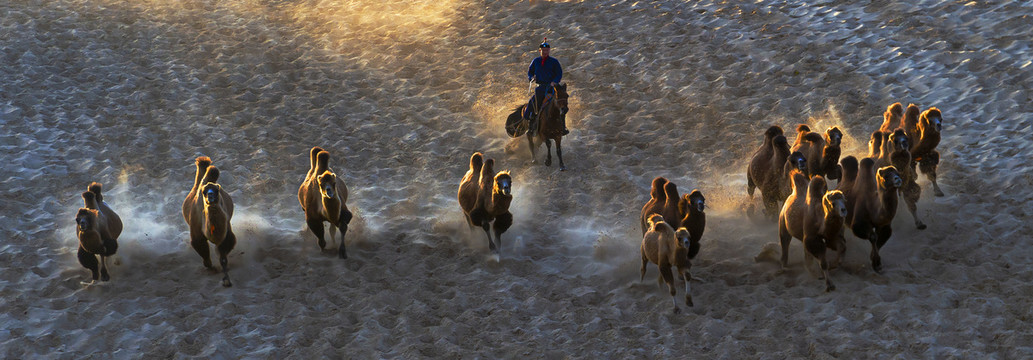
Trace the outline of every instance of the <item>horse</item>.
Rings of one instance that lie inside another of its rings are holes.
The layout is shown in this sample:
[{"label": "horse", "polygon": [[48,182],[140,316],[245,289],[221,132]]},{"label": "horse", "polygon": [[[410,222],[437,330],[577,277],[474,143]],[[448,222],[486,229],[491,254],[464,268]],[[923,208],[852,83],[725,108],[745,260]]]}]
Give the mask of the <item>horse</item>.
[{"label": "horse", "polygon": [[544,142],[547,147],[547,156],[545,166],[551,166],[552,162],[551,149],[552,140],[556,142],[556,153],[559,160],[560,170],[565,171],[566,167],[562,158],[561,140],[563,136],[563,121],[568,109],[568,96],[565,83],[552,85],[554,91],[547,95],[536,118],[532,120],[527,136],[528,142],[532,156],[532,163],[536,163],[536,149]]}]

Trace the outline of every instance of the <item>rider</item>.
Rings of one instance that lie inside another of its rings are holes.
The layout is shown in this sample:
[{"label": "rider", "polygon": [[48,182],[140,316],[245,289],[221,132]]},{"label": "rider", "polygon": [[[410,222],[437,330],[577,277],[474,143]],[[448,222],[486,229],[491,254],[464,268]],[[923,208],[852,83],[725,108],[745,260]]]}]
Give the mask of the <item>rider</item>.
[{"label": "rider", "polygon": [[[563,74],[561,65],[558,60],[549,56],[550,52],[550,45],[545,38],[539,46],[540,56],[535,58],[531,63],[528,69],[528,82],[533,81],[538,85],[535,90],[535,94],[529,99],[528,105],[523,113],[523,117],[529,120],[537,116],[536,109],[540,108],[547,93],[553,93],[552,86],[560,82]],[[566,129],[565,116],[562,117],[564,136],[570,132]]]}]

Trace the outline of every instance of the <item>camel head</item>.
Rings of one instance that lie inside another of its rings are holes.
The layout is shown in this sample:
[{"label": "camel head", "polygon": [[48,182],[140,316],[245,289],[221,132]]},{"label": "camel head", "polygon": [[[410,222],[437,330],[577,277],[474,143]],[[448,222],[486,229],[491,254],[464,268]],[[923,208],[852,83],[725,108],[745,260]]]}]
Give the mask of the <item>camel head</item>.
[{"label": "camel head", "polygon": [[765,132],[765,138],[769,139],[773,139],[777,136],[782,135],[784,135],[784,130],[780,127],[776,125],[771,125]]},{"label": "camel head", "polygon": [[510,196],[512,192],[512,179],[510,173],[507,171],[500,171],[494,178],[494,192],[507,196]]},{"label": "camel head", "polygon": [[842,218],[846,218],[848,213],[845,196],[840,190],[833,190],[828,192],[824,195],[822,203],[826,214],[831,214]]},{"label": "camel head", "polygon": [[684,195],[683,199],[685,200],[688,206],[687,206],[686,210],[690,210],[701,213],[704,212],[705,206],[705,198],[701,191],[695,188],[690,194]]},{"label": "camel head", "polygon": [[200,191],[203,199],[206,206],[213,206],[218,204],[220,199],[221,189],[221,185],[215,183],[209,182],[202,187]]},{"label": "camel head", "polygon": [[910,148],[910,143],[908,137],[905,132],[901,129],[897,129],[889,135],[889,138],[895,148],[894,151],[909,150]]},{"label": "camel head", "polygon": [[317,180],[320,192],[323,198],[326,199],[334,198],[336,195],[336,176],[332,171],[327,170],[320,174]]},{"label": "camel head", "polygon": [[891,166],[886,166],[878,169],[877,176],[880,185],[888,189],[899,189],[903,185],[903,181],[898,171],[895,167]]},{"label": "camel head", "polygon": [[688,228],[683,227],[679,227],[675,233],[677,240],[678,245],[687,249],[691,248],[690,239],[690,234],[687,229]]},{"label": "camel head", "polygon": [[833,126],[826,131],[826,134],[828,145],[833,146],[840,146],[843,135],[841,130],[837,127]]},{"label": "camel head", "polygon": [[793,168],[801,172],[806,173],[807,169],[807,164],[806,157],[799,151],[795,151],[790,154],[788,161],[792,164]]},{"label": "camel head", "polygon": [[942,115],[939,109],[932,107],[924,112],[921,116],[920,121],[924,124],[926,124],[926,128],[929,128],[930,124],[939,133],[942,129]]},{"label": "camel head", "polygon": [[76,218],[76,222],[78,230],[82,232],[89,231],[94,229],[98,220],[99,215],[98,210],[84,208],[80,208],[77,213]]}]

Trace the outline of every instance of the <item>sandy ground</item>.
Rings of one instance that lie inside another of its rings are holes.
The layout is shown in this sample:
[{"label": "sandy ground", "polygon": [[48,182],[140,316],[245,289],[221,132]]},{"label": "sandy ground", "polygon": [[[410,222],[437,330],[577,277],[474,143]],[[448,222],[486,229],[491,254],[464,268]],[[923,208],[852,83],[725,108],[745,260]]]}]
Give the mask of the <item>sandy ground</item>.
[{"label": "sandy ground", "polygon": [[[0,215],[0,356],[7,358],[160,357],[549,358],[1027,358],[1033,356],[1033,256],[1030,246],[1033,174],[1031,40],[1033,5],[1008,1],[733,1],[649,2],[230,0],[14,0],[0,3]],[[794,241],[786,274],[770,261],[754,261],[777,241],[776,224],[746,219],[746,163],[769,125],[840,126],[846,134],[844,155],[861,155],[886,106],[897,101],[942,108],[945,120],[939,183],[947,195],[936,199],[923,176],[919,214],[930,228],[918,231],[901,204],[880,275],[870,269],[867,243],[851,236],[844,266],[831,274],[838,288],[830,294],[802,268],[802,246]],[[655,285],[656,267],[638,281],[639,212],[654,176],[670,177],[684,193],[698,187],[707,195],[709,223],[693,272],[695,306],[673,315],[669,295]],[[568,172],[532,163],[525,139],[510,140],[502,130],[506,112],[528,98],[524,74],[542,36],[549,36],[571,92],[570,128],[564,144]],[[211,156],[238,208],[232,222],[240,240],[229,261],[234,288],[220,287],[220,274],[205,269],[189,245],[180,207],[193,178],[193,157]],[[308,167],[307,150],[316,144],[330,150],[332,165],[352,190],[348,205],[357,213],[346,239],[350,257],[340,261],[330,249],[321,252],[306,226],[295,194]],[[500,262],[489,256],[483,232],[467,230],[454,194],[473,151],[482,151],[515,176],[514,225],[504,236]],[[108,202],[126,222],[111,282],[83,288],[89,273],[77,263],[74,217],[90,181],[105,183]]]}]

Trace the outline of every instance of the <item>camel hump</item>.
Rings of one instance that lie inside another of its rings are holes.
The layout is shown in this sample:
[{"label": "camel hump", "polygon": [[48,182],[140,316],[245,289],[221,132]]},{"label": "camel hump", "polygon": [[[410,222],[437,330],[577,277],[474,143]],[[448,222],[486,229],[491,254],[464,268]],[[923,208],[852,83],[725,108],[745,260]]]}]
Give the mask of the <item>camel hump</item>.
[{"label": "camel hump", "polygon": [[202,168],[206,168],[212,164],[212,160],[207,156],[200,156],[195,159],[195,163],[198,167]]},{"label": "camel hump", "polygon": [[474,170],[475,172],[479,172],[482,166],[484,161],[482,152],[474,152],[470,158],[470,169]]},{"label": "camel hump", "polygon": [[912,104],[909,104],[905,113],[905,115],[910,116],[917,116],[920,112],[920,111],[919,107],[915,104],[911,103]]},{"label": "camel hump", "polygon": [[662,215],[654,213],[648,216],[647,223],[651,224],[650,225],[650,231],[658,232],[666,229],[670,229],[670,225],[666,224],[666,223]]},{"label": "camel hump", "polygon": [[92,182],[88,187],[88,191],[94,194],[95,194],[97,202],[102,201],[103,201],[102,192],[102,184],[97,182]]},{"label": "camel hump", "polygon": [[887,112],[894,114],[902,114],[903,112],[903,107],[901,103],[897,102],[892,104],[887,107]]},{"label": "camel hump", "polygon": [[220,170],[213,165],[209,165],[206,169],[206,171],[202,181],[202,184],[211,182],[212,183],[218,182],[220,175]]},{"label": "camel hump", "polygon": [[938,108],[934,107],[930,107],[930,108],[923,112],[922,115],[923,118],[942,118],[942,114],[940,110]]},{"label": "camel hump", "polygon": [[327,168],[328,166],[330,155],[331,154],[327,151],[324,150],[317,153],[317,167],[320,168]]},{"label": "camel hump", "polygon": [[820,134],[812,132],[809,132],[803,136],[803,140],[814,143],[818,143],[824,141],[824,139]]},{"label": "camel hump", "polygon": [[481,171],[480,172],[482,180],[486,178],[489,179],[493,179],[495,174],[494,173],[494,159],[488,158],[490,159],[485,159],[481,167]]}]

